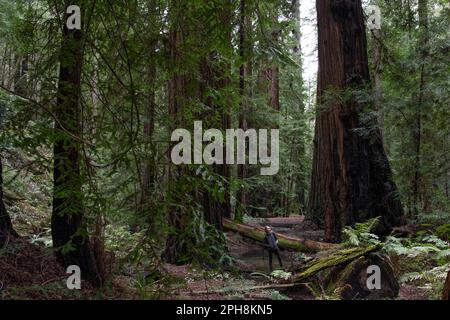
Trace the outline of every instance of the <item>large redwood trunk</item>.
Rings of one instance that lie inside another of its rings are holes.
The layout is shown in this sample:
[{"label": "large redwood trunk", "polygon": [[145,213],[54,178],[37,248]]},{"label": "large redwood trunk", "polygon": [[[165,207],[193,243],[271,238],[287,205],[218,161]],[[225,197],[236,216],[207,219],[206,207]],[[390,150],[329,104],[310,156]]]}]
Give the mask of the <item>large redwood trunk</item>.
[{"label": "large redwood trunk", "polygon": [[449,271],[447,276],[446,281],[444,285],[443,294],[443,300],[450,300],[450,271]]},{"label": "large redwood trunk", "polygon": [[81,80],[83,57],[83,35],[81,30],[68,30],[64,22],[60,58],[60,67],[56,107],[55,114],[58,120],[55,124],[54,161],[54,175],[53,208],[51,221],[53,245],[56,250],[56,255],[63,266],[78,265],[81,269],[83,278],[90,281],[96,285],[100,285],[104,279],[102,264],[102,259],[94,249],[87,232],[83,217],[84,210],[82,198],[82,179],[80,169],[80,159],[81,113],[80,101],[81,97]]},{"label": "large redwood trunk", "polygon": [[359,121],[364,107],[369,109],[373,106],[363,105],[356,100],[355,95],[351,90],[358,89],[366,89],[370,85],[365,28],[361,0],[317,0],[319,51],[318,102],[319,107],[316,118],[312,180],[309,204],[309,212],[317,221],[325,223],[325,240],[331,242],[340,241],[341,227],[378,216],[382,217],[377,233],[387,234],[392,227],[400,225],[403,219],[403,209],[397,197],[397,190],[383,146],[380,131],[374,126],[376,119],[368,124],[372,129],[368,137],[354,130],[368,125]]}]

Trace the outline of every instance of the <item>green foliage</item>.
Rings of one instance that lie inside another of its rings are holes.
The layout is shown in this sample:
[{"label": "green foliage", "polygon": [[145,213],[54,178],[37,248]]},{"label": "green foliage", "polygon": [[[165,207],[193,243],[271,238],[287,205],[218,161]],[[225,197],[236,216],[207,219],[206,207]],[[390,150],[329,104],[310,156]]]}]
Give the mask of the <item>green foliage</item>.
[{"label": "green foliage", "polygon": [[450,264],[446,264],[441,266],[435,267],[429,270],[423,270],[419,272],[412,272],[404,274],[399,280],[400,284],[411,283],[426,289],[428,292],[429,299],[440,300],[442,296],[443,285],[450,269]]},{"label": "green foliage", "polygon": [[275,279],[288,280],[291,278],[292,274],[291,272],[286,272],[283,270],[275,270],[269,275]]},{"label": "green foliage", "polygon": [[305,253],[301,252],[295,252],[294,255],[294,261],[301,263],[306,263],[312,260],[313,258],[306,255]]},{"label": "green foliage", "polygon": [[[143,232],[131,232],[128,227],[120,225],[113,225],[109,224],[111,225],[106,226],[105,233],[105,245],[107,249],[112,251],[116,253],[118,259],[122,259],[130,254],[140,242],[140,240],[143,236]],[[133,259],[135,263],[141,259]]]},{"label": "green foliage", "polygon": [[180,233],[179,245],[182,246],[187,245],[187,255],[183,256],[179,262],[182,263],[194,262],[206,267],[216,267],[224,265],[228,265],[232,263],[232,258],[227,254],[226,240],[224,234],[219,231],[213,226],[209,224],[204,220],[200,211],[194,211],[192,216],[189,220],[189,222],[185,229]]},{"label": "green foliage", "polygon": [[270,298],[273,300],[292,300],[292,299],[276,290],[271,290],[269,291],[270,295]]},{"label": "green foliage", "polygon": [[47,247],[52,247],[53,243],[51,235],[51,229],[49,228],[45,228],[47,229],[43,232],[38,234],[35,234],[31,235],[30,242],[30,243],[35,244],[42,244]]},{"label": "green foliage", "polygon": [[[449,59],[448,54],[449,23],[450,19],[448,6],[440,1],[428,1],[428,28],[426,32],[418,28],[418,15],[414,7],[400,6],[394,2],[379,2],[383,16],[383,23],[381,40],[370,36],[371,50],[369,55],[373,57],[377,42],[382,48],[382,66],[373,64],[373,71],[381,69],[381,102],[382,108],[378,115],[384,119],[383,129],[385,142],[399,190],[399,195],[411,219],[420,222],[441,222],[444,217],[447,224],[450,203],[448,195],[448,180],[450,140],[448,139],[450,98],[448,82]],[[417,174],[418,186],[417,190],[419,203],[414,204],[414,183]],[[417,218],[412,215],[416,211],[420,214]],[[420,145],[417,144],[420,136]]]},{"label": "green foliage", "polygon": [[363,223],[356,223],[354,227],[350,227],[348,226],[343,228],[342,233],[342,244],[347,247],[354,247],[371,245],[375,245],[380,243],[379,239],[377,235],[370,233],[375,228],[378,223],[380,218],[376,217],[367,221]]},{"label": "green foliage", "polygon": [[341,300],[340,291],[343,289],[339,288],[335,288],[329,287],[325,288],[320,284],[306,284],[306,285],[313,295],[315,299],[320,300]]},{"label": "green foliage", "polygon": [[[292,31],[299,27],[290,1],[246,1],[251,22],[246,31],[251,43],[248,54],[240,55],[239,1],[127,1],[84,1],[89,22],[84,25],[84,48],[79,121],[82,129],[73,136],[53,129],[58,121],[53,113],[57,97],[60,56],[63,6],[57,1],[0,0],[0,84],[6,88],[0,90],[0,150],[4,165],[5,202],[20,233],[29,236],[32,243],[51,246],[49,227],[53,193],[66,193],[71,190],[53,190],[53,143],[59,140],[76,144],[80,157],[81,172],[76,182],[82,186],[76,195],[82,198],[85,230],[82,235],[104,236],[107,250],[113,251],[120,262],[143,266],[153,271],[151,277],[140,275],[134,284],[142,298],[152,298],[160,276],[159,267],[167,236],[176,236],[175,248],[181,255],[178,263],[193,263],[209,269],[231,264],[224,233],[205,221],[206,214],[213,214],[229,200],[236,220],[249,222],[256,216],[276,215],[281,216],[304,212],[308,196],[311,167],[315,108],[308,100],[305,81],[302,77],[302,57],[291,50],[299,44]],[[422,46],[423,33],[417,26],[417,17],[395,1],[380,2],[383,14],[382,40],[368,36],[372,58],[378,39],[382,46],[381,109],[367,112],[360,119],[362,124],[372,122],[375,117],[383,119],[382,131],[401,199],[409,213],[416,210],[421,213],[414,221],[438,225],[434,235],[427,232],[414,239],[388,238],[385,249],[389,253],[413,259],[422,265],[422,259],[431,257],[436,264],[443,265],[449,262],[450,206],[448,191],[450,163],[448,58],[449,14],[447,1],[430,0],[428,42]],[[167,156],[170,145],[170,134],[176,125],[190,128],[193,120],[203,120],[205,126],[222,129],[224,114],[230,117],[228,126],[236,128],[243,116],[251,128],[280,128],[280,172],[272,178],[256,175],[259,166],[249,166],[247,179],[237,179],[237,166],[230,166],[231,177],[222,176],[214,166],[172,167]],[[379,238],[372,233],[378,218],[343,229],[343,244],[349,247],[379,244]],[[268,104],[269,96],[265,72],[273,64],[279,68],[280,110],[275,110]],[[355,94],[365,106],[372,104],[376,98],[365,89],[360,92],[330,92],[329,101],[344,100]],[[320,288],[315,291],[318,298],[337,298],[338,292],[327,292]],[[365,126],[354,130],[368,137],[378,128]],[[414,189],[412,182],[418,176],[418,204],[413,204]],[[241,79],[242,64],[252,65],[252,73]],[[174,80],[184,86],[171,95],[169,83]],[[240,204],[237,195],[244,190],[247,202]],[[167,216],[173,212],[180,221],[168,223]],[[177,115],[168,107],[175,97]],[[74,249],[70,242],[62,248],[65,253]],[[308,257],[297,254],[297,261],[308,262]],[[243,95],[238,89],[241,83],[247,88]],[[273,298],[285,298],[274,290]],[[421,146],[417,146],[417,136],[421,136]],[[380,68],[372,62],[372,70]],[[272,36],[277,29],[277,40]]]},{"label": "green foliage", "polygon": [[435,231],[436,236],[446,241],[449,241],[450,239],[450,224],[445,224],[438,226]]},{"label": "green foliage", "polygon": [[416,239],[403,239],[392,237],[387,237],[383,250],[387,253],[401,256],[405,256],[412,259],[423,257],[430,257],[436,261],[440,266],[449,262],[449,250],[450,244],[433,235],[420,236]]}]

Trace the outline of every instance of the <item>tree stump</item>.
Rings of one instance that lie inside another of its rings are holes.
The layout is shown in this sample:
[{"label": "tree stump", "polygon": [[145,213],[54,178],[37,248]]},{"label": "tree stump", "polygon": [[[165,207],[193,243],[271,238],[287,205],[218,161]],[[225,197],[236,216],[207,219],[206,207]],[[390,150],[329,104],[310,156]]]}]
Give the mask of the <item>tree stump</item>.
[{"label": "tree stump", "polygon": [[[348,264],[334,267],[330,272],[325,282],[330,286],[333,286],[342,298],[346,300],[363,299],[385,299],[397,297],[399,292],[399,283],[395,276],[392,265],[388,256],[378,253],[371,253],[367,255],[362,256]],[[367,281],[373,284],[372,280],[374,275],[373,271],[368,272],[369,266],[378,266],[379,270],[380,288],[369,288]]]}]

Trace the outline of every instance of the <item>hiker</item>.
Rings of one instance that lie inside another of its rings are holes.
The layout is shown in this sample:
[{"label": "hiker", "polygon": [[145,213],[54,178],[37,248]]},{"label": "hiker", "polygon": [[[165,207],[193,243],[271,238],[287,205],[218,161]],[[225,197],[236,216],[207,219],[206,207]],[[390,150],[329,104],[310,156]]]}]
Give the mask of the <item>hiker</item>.
[{"label": "hiker", "polygon": [[283,268],[282,261],[280,256],[280,252],[278,246],[278,240],[275,234],[270,226],[266,226],[265,229],[265,236],[264,240],[265,246],[265,250],[267,250],[269,255],[269,264],[270,272],[274,271],[273,270],[273,263],[272,261],[273,255],[274,253],[277,257],[281,268]]}]

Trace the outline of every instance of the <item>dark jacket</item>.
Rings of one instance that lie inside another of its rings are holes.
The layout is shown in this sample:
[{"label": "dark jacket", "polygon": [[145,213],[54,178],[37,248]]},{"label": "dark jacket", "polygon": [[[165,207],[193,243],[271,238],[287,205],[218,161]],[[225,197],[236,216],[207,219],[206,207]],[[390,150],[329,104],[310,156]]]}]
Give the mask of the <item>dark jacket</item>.
[{"label": "dark jacket", "polygon": [[265,235],[264,242],[268,247],[269,248],[273,250],[278,250],[277,240],[278,240],[274,232],[272,232],[270,233]]}]

